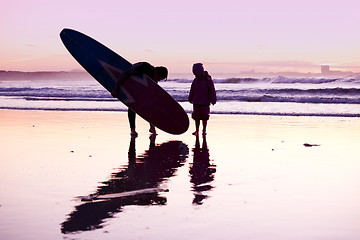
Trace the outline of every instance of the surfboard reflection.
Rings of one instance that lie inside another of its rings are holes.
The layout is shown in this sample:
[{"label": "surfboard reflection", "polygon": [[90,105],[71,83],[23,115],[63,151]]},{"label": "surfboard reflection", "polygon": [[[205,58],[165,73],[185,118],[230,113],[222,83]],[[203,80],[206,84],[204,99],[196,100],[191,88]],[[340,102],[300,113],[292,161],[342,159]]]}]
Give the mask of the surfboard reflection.
[{"label": "surfboard reflection", "polygon": [[204,193],[210,190],[214,187],[210,184],[214,179],[214,175],[216,171],[216,165],[211,164],[209,151],[207,144],[206,137],[206,134],[203,138],[203,143],[201,148],[200,143],[199,136],[196,136],[195,146],[193,149],[193,163],[190,164],[190,168],[189,172],[191,177],[190,182],[193,183],[192,189],[194,193],[193,205],[194,204],[200,205],[203,204],[203,200],[209,196]]},{"label": "surfboard reflection", "polygon": [[[163,143],[159,145],[155,145],[155,141],[156,135],[150,137],[150,144],[149,149],[143,155],[136,157],[136,142],[135,138],[131,138],[128,155],[129,164],[120,168],[120,171],[113,173],[110,179],[99,186],[95,194],[101,196],[117,193],[127,193],[136,190],[154,188],[158,188],[163,181],[173,176],[176,171],[179,167],[183,166],[189,151],[187,146],[180,141],[171,141]],[[70,213],[67,220],[61,224],[61,232],[66,234],[81,231],[87,231],[102,228],[104,220],[108,218],[112,218],[115,214],[122,211],[123,206],[132,205],[165,205],[167,201],[166,197],[162,196],[157,192],[147,192],[142,194],[138,194],[131,196],[88,202],[75,207],[74,211]]]}]

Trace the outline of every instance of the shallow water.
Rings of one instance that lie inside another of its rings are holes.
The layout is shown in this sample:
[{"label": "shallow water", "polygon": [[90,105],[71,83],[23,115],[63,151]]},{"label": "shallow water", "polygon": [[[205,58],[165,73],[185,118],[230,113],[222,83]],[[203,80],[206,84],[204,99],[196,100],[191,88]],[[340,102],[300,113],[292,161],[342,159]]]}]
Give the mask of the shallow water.
[{"label": "shallow water", "polygon": [[[190,132],[180,136],[172,136],[160,132],[156,139],[149,139],[147,122],[138,120],[139,138],[129,139],[125,114],[113,113],[46,112],[36,111],[14,111],[0,118],[1,143],[0,178],[0,233],[2,239],[212,239],[354,239],[360,238],[359,221],[360,181],[358,173],[360,169],[358,142],[360,134],[359,118],[317,118],[211,115],[206,143],[201,136],[198,141]],[[78,197],[96,193],[101,195],[157,187],[168,191],[136,195],[124,198],[84,202]],[[318,144],[321,146],[305,147],[304,143]]]}]

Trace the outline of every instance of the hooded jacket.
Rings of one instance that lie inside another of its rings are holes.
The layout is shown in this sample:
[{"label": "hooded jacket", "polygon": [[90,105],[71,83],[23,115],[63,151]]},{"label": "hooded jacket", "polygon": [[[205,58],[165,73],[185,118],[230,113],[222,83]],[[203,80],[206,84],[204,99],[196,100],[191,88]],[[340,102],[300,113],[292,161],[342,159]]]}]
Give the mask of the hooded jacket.
[{"label": "hooded jacket", "polygon": [[201,75],[197,75],[193,81],[191,87],[188,99],[190,103],[197,105],[202,105],[209,106],[211,102],[214,106],[217,100],[214,84],[210,75],[205,72],[205,73]]}]

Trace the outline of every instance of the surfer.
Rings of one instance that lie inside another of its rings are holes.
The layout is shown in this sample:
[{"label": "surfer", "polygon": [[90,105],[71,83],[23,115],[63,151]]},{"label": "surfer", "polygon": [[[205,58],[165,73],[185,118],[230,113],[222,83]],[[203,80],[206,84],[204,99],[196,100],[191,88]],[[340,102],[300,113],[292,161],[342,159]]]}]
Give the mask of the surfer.
[{"label": "surfer", "polygon": [[[166,79],[168,75],[168,71],[166,67],[160,66],[155,67],[150,64],[146,62],[140,62],[135,64],[134,63],[133,67],[123,73],[120,77],[114,88],[111,93],[112,96],[116,98],[122,82],[127,78],[134,75],[141,74],[145,74],[147,75],[157,83],[162,80]],[[136,115],[134,111],[129,108],[128,111],[128,116],[131,132],[131,136],[133,137],[137,137],[138,135],[136,131],[135,121]],[[150,127],[149,132],[152,134],[156,134],[156,131],[155,126],[150,123]]]},{"label": "surfer", "polygon": [[192,134],[197,136],[199,132],[200,120],[203,124],[203,135],[206,135],[207,122],[209,118],[210,112],[210,103],[214,105],[217,101],[215,88],[211,77],[206,70],[205,72],[202,63],[197,63],[193,65],[193,74],[195,75],[195,79],[193,80],[188,98],[189,102],[193,104],[193,110],[192,117],[195,121],[196,131]]}]

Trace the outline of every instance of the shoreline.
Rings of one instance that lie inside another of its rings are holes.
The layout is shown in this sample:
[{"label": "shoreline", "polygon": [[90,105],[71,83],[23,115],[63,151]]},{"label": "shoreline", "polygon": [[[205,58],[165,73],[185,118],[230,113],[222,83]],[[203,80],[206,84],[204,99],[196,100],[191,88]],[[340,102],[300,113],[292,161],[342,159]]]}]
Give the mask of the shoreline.
[{"label": "shoreline", "polygon": [[[310,113],[277,113],[259,112],[261,113],[253,112],[224,112],[214,111],[210,110],[210,115],[219,115],[242,116],[252,116],[256,117],[257,116],[290,117],[317,117],[322,118],[320,117],[339,118],[360,118],[360,114],[344,114]],[[18,108],[1,108],[0,106],[0,111],[33,111],[66,112],[95,112],[99,113],[103,112],[120,113],[126,113],[127,109],[122,110],[120,109],[52,109],[40,109]],[[191,116],[190,110],[185,112],[190,116]]]}]

